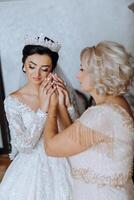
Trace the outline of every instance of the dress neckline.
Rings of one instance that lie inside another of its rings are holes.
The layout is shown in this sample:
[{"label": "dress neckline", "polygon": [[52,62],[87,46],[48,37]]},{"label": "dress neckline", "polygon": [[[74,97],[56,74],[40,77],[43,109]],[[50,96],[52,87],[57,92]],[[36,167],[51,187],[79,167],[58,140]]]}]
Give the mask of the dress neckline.
[{"label": "dress neckline", "polygon": [[29,112],[34,112],[35,114],[37,110],[33,110],[30,106],[22,101],[17,97],[11,95],[7,96],[17,103],[22,106],[26,108]]}]

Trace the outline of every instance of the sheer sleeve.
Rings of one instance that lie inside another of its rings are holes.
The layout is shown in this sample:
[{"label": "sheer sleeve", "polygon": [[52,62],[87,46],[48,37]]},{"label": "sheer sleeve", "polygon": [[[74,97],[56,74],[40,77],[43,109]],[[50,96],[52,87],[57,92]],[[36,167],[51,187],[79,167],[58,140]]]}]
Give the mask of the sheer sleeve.
[{"label": "sheer sleeve", "polygon": [[3,103],[5,103],[5,109],[7,118],[9,125],[10,132],[11,138],[12,152],[10,156],[11,159],[13,159],[17,153],[18,152],[30,152],[35,146],[38,142],[41,136],[46,118],[47,116],[44,112],[39,109],[38,108],[37,112],[33,113],[32,119],[30,122],[28,127],[26,128],[23,121],[21,114],[21,111],[12,103],[7,100]]},{"label": "sheer sleeve", "polygon": [[[111,135],[112,131],[109,126],[107,129],[109,118],[106,123],[105,113],[101,112],[101,113],[95,111],[89,110],[87,110],[81,117],[72,124],[69,128],[65,129],[62,133],[55,136],[51,141],[50,146],[49,144],[50,151],[50,155],[65,156],[71,156],[86,150],[91,147],[99,144],[104,143],[108,144],[112,142],[113,140],[112,133]],[[107,131],[110,130],[110,132]]]},{"label": "sheer sleeve", "polygon": [[81,146],[82,147],[86,149],[87,148],[91,147],[93,145],[97,145],[95,144],[106,142],[110,142],[111,140],[111,138],[107,136],[103,133],[99,132],[99,129],[98,131],[94,129],[92,129],[84,125],[78,120],[70,127],[70,131],[67,134],[70,139]]}]

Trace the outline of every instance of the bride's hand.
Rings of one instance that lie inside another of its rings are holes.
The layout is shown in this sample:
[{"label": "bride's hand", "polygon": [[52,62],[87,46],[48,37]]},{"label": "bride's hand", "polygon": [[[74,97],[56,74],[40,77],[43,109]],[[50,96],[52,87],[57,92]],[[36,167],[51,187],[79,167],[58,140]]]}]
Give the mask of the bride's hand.
[{"label": "bride's hand", "polygon": [[51,73],[47,78],[47,79],[44,80],[40,86],[39,91],[40,107],[44,112],[48,112],[50,100],[51,96],[56,89],[56,87],[54,87],[54,82],[52,82],[53,80]]},{"label": "bride's hand", "polygon": [[53,75],[53,79],[55,84],[56,85],[59,97],[59,107],[61,105],[65,105],[66,107],[70,107],[71,105],[71,104],[68,91],[65,85],[63,80],[56,75]]},{"label": "bride's hand", "polygon": [[50,102],[49,107],[49,109],[57,108],[57,107],[59,103],[58,93],[57,90],[56,86],[54,86],[53,91],[54,92],[51,92]]}]

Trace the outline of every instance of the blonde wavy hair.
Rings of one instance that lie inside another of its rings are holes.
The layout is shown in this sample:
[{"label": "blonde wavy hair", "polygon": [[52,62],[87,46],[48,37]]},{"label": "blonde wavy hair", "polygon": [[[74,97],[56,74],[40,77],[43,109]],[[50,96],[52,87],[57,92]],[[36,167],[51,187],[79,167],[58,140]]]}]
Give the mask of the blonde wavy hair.
[{"label": "blonde wavy hair", "polygon": [[134,77],[134,57],[127,53],[126,49],[122,45],[115,42],[107,41],[103,41],[92,47],[87,47],[82,50],[81,55],[80,54],[82,65],[87,68],[86,69],[90,71],[92,70],[95,75],[95,83],[96,81],[95,87],[97,94],[102,95],[110,95],[117,96],[121,95],[125,93],[132,82]]}]

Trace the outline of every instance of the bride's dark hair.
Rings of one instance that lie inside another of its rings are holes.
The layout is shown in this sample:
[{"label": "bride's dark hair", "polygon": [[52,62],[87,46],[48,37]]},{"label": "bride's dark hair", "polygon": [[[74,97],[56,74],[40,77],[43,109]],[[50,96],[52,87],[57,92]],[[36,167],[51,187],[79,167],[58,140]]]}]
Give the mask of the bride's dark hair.
[{"label": "bride's dark hair", "polygon": [[35,54],[43,55],[47,55],[51,58],[52,62],[52,70],[54,70],[56,66],[58,61],[59,55],[58,53],[50,50],[49,48],[38,45],[28,45],[24,46],[24,47],[22,51],[23,56],[22,59],[23,66],[22,67],[23,72],[25,73],[24,68],[24,64],[28,56]]}]

